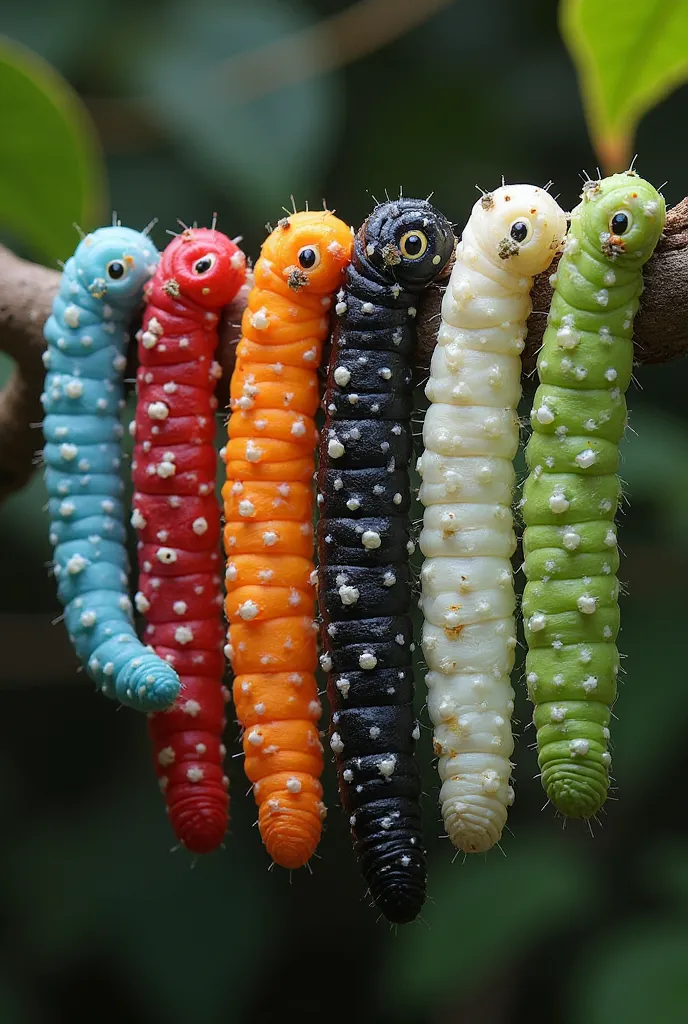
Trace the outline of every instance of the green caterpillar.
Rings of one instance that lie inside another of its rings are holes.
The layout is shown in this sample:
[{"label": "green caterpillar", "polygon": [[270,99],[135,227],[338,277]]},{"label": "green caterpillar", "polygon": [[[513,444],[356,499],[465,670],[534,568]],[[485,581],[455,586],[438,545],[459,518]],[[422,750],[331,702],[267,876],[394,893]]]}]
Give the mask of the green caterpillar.
[{"label": "green caterpillar", "polygon": [[538,363],[539,383],[531,415],[533,433],[525,451],[529,472],[522,499],[526,585],[522,605],[528,652],[526,663],[528,693],[533,702],[542,783],[549,799],[565,816],[587,819],[599,810],[607,796],[611,756],[608,751],[610,709],[616,697],[619,656],[615,643],[619,627],[617,568],[619,559],[614,519],[621,491],[617,473],[619,442],[625,430],[627,411],[624,394],[630,382],[633,360],[632,325],[643,287],[642,268],[656,246],[665,222],[665,199],[649,184],[632,171],[585,183],[580,204],[573,210],[567,244],[553,279],[554,295]]}]

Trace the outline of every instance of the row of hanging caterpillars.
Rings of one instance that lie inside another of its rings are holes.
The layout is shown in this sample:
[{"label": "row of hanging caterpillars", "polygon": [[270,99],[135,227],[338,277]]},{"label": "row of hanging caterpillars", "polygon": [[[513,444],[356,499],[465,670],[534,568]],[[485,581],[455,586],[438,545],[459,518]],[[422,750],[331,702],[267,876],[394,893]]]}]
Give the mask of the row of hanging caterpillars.
[{"label": "row of hanging caterpillars", "polygon": [[[417,312],[427,287],[442,277],[446,285],[430,372],[420,460],[422,642],[445,829],[458,850],[484,852],[499,842],[513,798],[511,718],[516,606],[510,561],[516,546],[512,512],[521,370],[533,278],[558,258],[552,307],[540,357],[524,498],[526,675],[535,713],[542,778],[550,800],[566,816],[591,818],[604,802],[609,782],[608,725],[618,669],[618,557],[614,519],[619,492],[616,465],[632,357],[632,326],[647,261],[664,225],[664,200],[650,185],[633,172],[587,183],[570,221],[544,187],[506,184],[477,200],[458,244],[449,221],[427,201],[401,197],[378,205],[356,233],[329,210],[288,213],[266,239],[251,275],[238,243],[215,229],[184,228],[159,256],[149,236],[117,225],[87,234],[66,266],[45,334],[44,455],[58,590],[72,644],[104,694],[147,713],[157,772],[176,836],[191,852],[206,853],[222,844],[229,816],[228,777],[224,774],[225,654],[232,666],[234,703],[264,844],[274,862],[289,869],[305,866],[318,845],[324,817],[317,638],[331,709],[330,744],[337,766],[340,799],[372,900],[390,922],[408,922],[418,916],[427,892],[420,773],[414,750],[420,731],[414,712],[410,483]],[[139,582],[134,604],[145,621],[143,643],[136,636],[129,596],[120,442],[127,329],[144,300],[138,355],[131,522],[138,535]],[[222,521],[215,496],[218,324],[230,302],[245,307],[231,380]],[[322,397],[319,375],[326,343],[329,363]]]}]

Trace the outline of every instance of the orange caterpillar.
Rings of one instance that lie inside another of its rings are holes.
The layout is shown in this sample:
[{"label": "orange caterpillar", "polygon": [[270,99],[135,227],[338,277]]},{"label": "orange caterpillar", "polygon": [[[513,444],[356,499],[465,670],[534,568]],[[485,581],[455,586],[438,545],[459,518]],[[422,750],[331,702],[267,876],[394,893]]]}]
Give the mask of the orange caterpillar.
[{"label": "orange caterpillar", "polygon": [[317,647],[313,586],[313,479],[317,438],[314,416],[319,404],[318,372],[322,347],[329,331],[329,310],[351,256],[353,239],[350,228],[330,212],[299,212],[282,220],[263,245],[243,321],[230,394],[229,440],[224,453],[227,479],[224,488],[227,613],[229,625],[227,651],[235,675],[233,693],[237,716],[244,730],[245,768],[259,808],[259,828],[267,850],[276,863],[289,869],[305,865],[318,845],[325,810],[319,778],[323,768],[323,752],[317,725],[321,712],[316,683]]}]

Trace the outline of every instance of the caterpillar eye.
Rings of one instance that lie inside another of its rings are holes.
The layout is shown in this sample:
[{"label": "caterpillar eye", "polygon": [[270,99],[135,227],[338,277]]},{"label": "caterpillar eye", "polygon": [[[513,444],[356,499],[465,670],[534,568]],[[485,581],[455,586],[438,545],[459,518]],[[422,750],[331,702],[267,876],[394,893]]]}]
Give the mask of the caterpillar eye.
[{"label": "caterpillar eye", "polygon": [[399,241],[399,248],[403,256],[414,261],[420,259],[426,251],[428,246],[428,240],[426,235],[420,230],[412,230],[404,233]]},{"label": "caterpillar eye", "polygon": [[106,270],[107,276],[113,280],[121,280],[127,273],[128,269],[124,262],[120,260],[112,260],[107,265]]},{"label": "caterpillar eye", "polygon": [[519,219],[512,223],[509,234],[512,240],[519,244],[523,244],[529,240],[533,231],[532,225],[528,220]]},{"label": "caterpillar eye", "polygon": [[609,229],[612,234],[619,236],[627,233],[630,229],[633,222],[631,214],[627,211],[618,211],[610,218],[609,225]]},{"label": "caterpillar eye", "polygon": [[297,258],[300,267],[306,270],[312,270],[318,266],[321,258],[318,246],[304,246],[298,251]]},{"label": "caterpillar eye", "polygon": [[213,253],[208,253],[197,260],[194,265],[193,269],[196,274],[201,275],[206,273],[216,264],[216,257]]}]

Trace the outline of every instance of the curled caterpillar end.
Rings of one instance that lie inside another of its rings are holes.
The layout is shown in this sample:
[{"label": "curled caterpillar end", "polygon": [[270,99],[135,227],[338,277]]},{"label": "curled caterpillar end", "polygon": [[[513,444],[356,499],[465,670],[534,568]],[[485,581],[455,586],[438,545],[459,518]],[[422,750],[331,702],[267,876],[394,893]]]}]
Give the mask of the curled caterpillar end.
[{"label": "curled caterpillar end", "polygon": [[[389,812],[389,808],[369,804],[357,811],[353,828],[359,839],[357,849],[362,869],[375,904],[389,922],[396,924],[410,923],[418,916],[426,898],[426,858],[420,835],[420,813],[410,800],[404,814]],[[366,817],[374,827],[366,830]]]},{"label": "curled caterpillar end", "polygon": [[180,692],[180,682],[176,672],[152,653],[145,653],[125,664],[119,674],[116,697],[124,704],[135,707],[147,712],[164,710],[173,704]]},{"label": "curled caterpillar end", "polygon": [[451,774],[441,788],[440,800],[445,829],[454,846],[465,853],[483,853],[489,851],[500,840],[507,818],[507,809],[513,802],[513,789],[510,784],[510,766],[506,772],[501,766],[490,769],[485,769],[478,773]]},{"label": "curled caterpillar end", "polygon": [[322,824],[326,811],[322,799],[322,787],[308,774],[301,772],[281,772],[265,778],[254,785],[254,795],[260,800],[259,819],[260,833],[268,853],[277,864],[288,869],[296,869],[304,866],[312,856],[319,842]]},{"label": "curled caterpillar end", "polygon": [[[537,706],[534,717],[537,732],[542,783],[552,804],[567,817],[586,818],[594,816],[605,802],[609,785],[609,769],[612,761],[608,749],[610,712],[608,707],[599,701],[564,701],[545,702]],[[597,678],[590,675],[586,684],[588,694]]]}]

